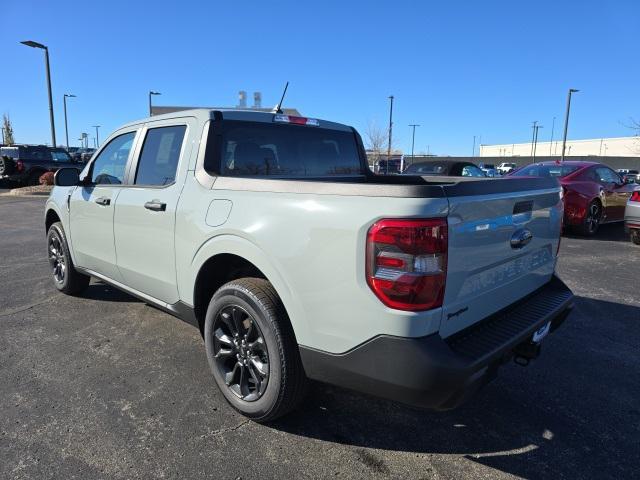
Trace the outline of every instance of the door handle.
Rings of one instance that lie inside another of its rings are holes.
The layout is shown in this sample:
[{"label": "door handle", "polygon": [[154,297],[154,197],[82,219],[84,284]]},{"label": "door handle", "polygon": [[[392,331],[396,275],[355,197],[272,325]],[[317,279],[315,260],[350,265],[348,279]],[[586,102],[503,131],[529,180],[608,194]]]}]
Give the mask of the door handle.
[{"label": "door handle", "polygon": [[165,211],[166,209],[166,203],[155,200],[151,200],[153,201],[146,202],[144,205],[145,208],[149,210],[156,211]]},{"label": "door handle", "polygon": [[110,198],[103,197],[99,197],[94,201],[98,204],[104,206],[106,206],[110,205]]}]

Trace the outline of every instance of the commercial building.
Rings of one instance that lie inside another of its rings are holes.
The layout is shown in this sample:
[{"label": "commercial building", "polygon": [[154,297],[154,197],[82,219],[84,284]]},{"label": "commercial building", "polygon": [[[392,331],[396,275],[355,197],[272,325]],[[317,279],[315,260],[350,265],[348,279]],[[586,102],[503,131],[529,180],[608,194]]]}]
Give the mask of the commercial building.
[{"label": "commercial building", "polygon": [[[586,157],[590,156],[617,157],[640,157],[640,136],[604,138],[579,140],[567,140],[565,153],[565,157]],[[531,141],[526,143],[520,143],[485,145],[480,145],[480,157],[531,157],[533,152],[533,145]],[[560,156],[562,152],[562,137],[552,142],[544,142],[538,141],[535,148],[536,156]]]}]

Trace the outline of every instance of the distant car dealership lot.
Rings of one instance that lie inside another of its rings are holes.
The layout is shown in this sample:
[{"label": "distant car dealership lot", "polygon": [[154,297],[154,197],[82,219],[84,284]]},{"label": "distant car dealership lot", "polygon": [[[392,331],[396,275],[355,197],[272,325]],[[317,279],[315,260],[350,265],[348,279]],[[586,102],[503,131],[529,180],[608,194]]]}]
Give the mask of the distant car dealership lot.
[{"label": "distant car dealership lot", "polygon": [[202,341],[196,329],[101,283],[92,283],[82,299],[59,295],[51,284],[45,251],[43,209],[45,199],[0,197],[0,269],[0,478],[133,478],[137,477],[216,478],[378,478],[482,477],[491,478],[633,478],[639,433],[640,361],[636,351],[640,340],[640,298],[637,293],[637,273],[640,268],[640,248],[630,243],[621,224],[605,225],[594,238],[563,237],[558,272],[576,294],[577,307],[558,335],[548,338],[543,347],[546,353],[526,369],[511,364],[468,405],[446,413],[425,412],[319,385],[298,413],[276,424],[262,427],[235,414],[217,391],[204,358]]}]

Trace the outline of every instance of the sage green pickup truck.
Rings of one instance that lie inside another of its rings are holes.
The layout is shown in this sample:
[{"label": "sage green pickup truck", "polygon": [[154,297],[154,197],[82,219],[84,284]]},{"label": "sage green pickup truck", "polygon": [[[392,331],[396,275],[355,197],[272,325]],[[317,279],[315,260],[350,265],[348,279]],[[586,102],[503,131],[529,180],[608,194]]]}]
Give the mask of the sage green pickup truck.
[{"label": "sage green pickup truck", "polygon": [[65,294],[81,295],[92,277],[120,289],[189,322],[201,330],[213,378],[226,399],[239,412],[257,421],[269,421],[290,412],[303,398],[309,378],[413,405],[437,409],[453,409],[496,375],[497,368],[512,358],[524,365],[539,354],[541,340],[563,322],[573,306],[572,292],[554,275],[563,217],[562,190],[554,178],[507,178],[391,176],[375,175],[369,170],[361,138],[354,128],[324,120],[253,111],[199,109],[152,117],[128,124],[113,133],[81,172],[70,167],[58,171],[45,214],[48,254],[54,285]]}]

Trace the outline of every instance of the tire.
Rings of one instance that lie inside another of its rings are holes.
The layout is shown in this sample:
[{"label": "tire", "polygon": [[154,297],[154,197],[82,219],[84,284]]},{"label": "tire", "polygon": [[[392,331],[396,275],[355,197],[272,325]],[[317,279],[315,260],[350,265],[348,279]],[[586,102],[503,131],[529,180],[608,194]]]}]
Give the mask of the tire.
[{"label": "tire", "polygon": [[598,230],[602,216],[602,205],[599,200],[592,200],[587,208],[584,219],[581,225],[578,226],[578,231],[581,235],[590,237],[595,235]]},{"label": "tire", "polygon": [[30,186],[36,186],[40,185],[39,180],[41,175],[45,173],[46,172],[34,171],[36,172],[31,172],[27,178],[27,185]]},{"label": "tire", "polygon": [[55,222],[50,227],[47,233],[47,254],[52,271],[52,275],[55,287],[60,291],[68,295],[77,295],[87,288],[91,277],[78,272],[75,268],[72,261],[64,231],[60,222]]},{"label": "tire", "polygon": [[241,414],[257,422],[268,422],[284,415],[296,408],[305,395],[308,381],[304,373],[295,336],[285,310],[274,288],[267,280],[259,278],[242,278],[225,284],[213,295],[206,313],[204,333],[207,358],[215,380],[228,403]]},{"label": "tire", "polygon": [[640,245],[640,230],[636,229],[632,229],[630,233],[630,236],[631,242],[635,244],[636,245]]},{"label": "tire", "polygon": [[0,158],[0,175],[11,175],[15,170],[15,164],[14,160],[9,157],[5,156],[1,157]]}]

